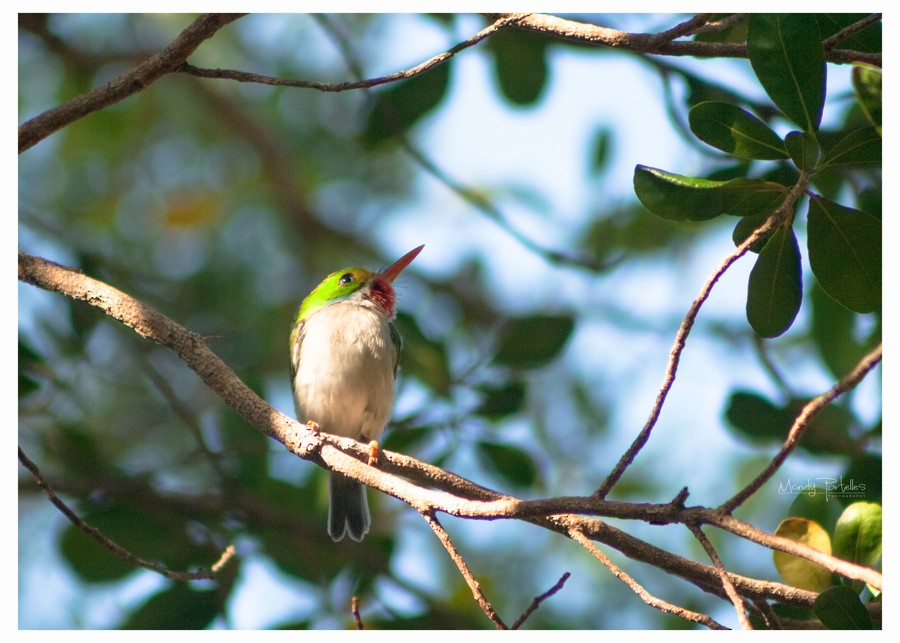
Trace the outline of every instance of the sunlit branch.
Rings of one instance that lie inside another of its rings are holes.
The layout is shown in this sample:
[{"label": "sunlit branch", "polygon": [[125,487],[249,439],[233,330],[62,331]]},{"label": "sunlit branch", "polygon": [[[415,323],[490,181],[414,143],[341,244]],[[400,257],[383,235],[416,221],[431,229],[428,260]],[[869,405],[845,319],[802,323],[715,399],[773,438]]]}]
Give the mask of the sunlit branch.
[{"label": "sunlit branch", "polygon": [[[580,517],[574,513],[640,520],[656,524],[689,523],[714,525],[758,544],[812,560],[837,573],[881,587],[880,572],[838,559],[798,543],[766,533],[719,510],[683,506],[684,493],[668,504],[627,503],[601,500],[595,497],[555,498],[525,501],[496,492],[433,466],[395,452],[383,451],[378,469],[367,465],[368,447],[350,439],[314,432],[272,408],[243,383],[205,344],[202,338],[130,296],[84,274],[27,254],[19,253],[19,280],[89,303],[143,336],[172,349],[207,385],[252,426],[285,445],[294,455],[347,475],[423,511],[441,511],[458,517],[480,519],[522,519],[563,534],[576,526],[584,534],[619,549],[628,556],[647,562],[683,577],[710,592],[721,591],[716,570],[659,549],[595,519]],[[810,607],[816,594],[777,584],[730,575],[740,594],[753,598],[774,598],[782,602]]]}]

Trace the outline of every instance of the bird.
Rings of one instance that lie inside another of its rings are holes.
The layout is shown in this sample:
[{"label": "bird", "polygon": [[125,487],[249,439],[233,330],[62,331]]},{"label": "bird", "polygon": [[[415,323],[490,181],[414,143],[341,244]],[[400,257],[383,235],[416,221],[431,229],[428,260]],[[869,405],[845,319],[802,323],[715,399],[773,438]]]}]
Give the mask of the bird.
[{"label": "bird", "polygon": [[[328,433],[370,442],[370,465],[377,456],[378,442],[391,416],[401,343],[401,338],[393,323],[396,299],[393,282],[424,248],[421,244],[378,273],[357,266],[330,273],[301,303],[290,332],[291,385],[298,420]],[[341,541],[345,535],[360,543],[370,528],[370,515],[364,486],[345,475],[332,471],[329,476],[329,507],[327,531],[333,542]]]}]

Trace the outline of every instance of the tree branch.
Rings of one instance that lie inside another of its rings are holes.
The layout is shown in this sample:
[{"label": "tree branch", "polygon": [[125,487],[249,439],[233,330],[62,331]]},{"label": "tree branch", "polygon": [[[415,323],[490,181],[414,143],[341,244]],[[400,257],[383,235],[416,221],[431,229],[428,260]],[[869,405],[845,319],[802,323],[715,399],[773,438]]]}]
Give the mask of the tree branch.
[{"label": "tree branch", "polygon": [[46,482],[37,466],[26,455],[20,446],[18,452],[19,461],[29,470],[38,486],[42,489],[54,506],[78,529],[111,551],[128,565],[146,568],[158,573],[166,578],[184,581],[206,579],[213,579],[221,568],[235,555],[235,549],[233,545],[228,545],[216,562],[210,566],[209,570],[201,569],[194,572],[180,572],[169,569],[164,566],[142,558],[130,552],[104,535],[101,531],[85,522],[67,505],[57,496],[50,484]]},{"label": "tree branch", "polygon": [[199,46],[224,26],[239,18],[243,14],[204,14],[199,17],[163,50],[114,80],[85,94],[79,96],[28,120],[19,127],[19,153],[22,153],[53,133],[91,113],[121,101],[135,93],[141,91],[164,75],[176,71]]},{"label": "tree branch", "polygon": [[[513,24],[512,28],[534,31],[555,38],[593,46],[605,46],[644,54],[678,56],[690,56],[702,58],[746,58],[748,53],[744,43],[724,43],[660,39],[658,34],[648,34],[630,33],[591,24],[580,22],[545,14],[530,14]],[[882,59],[881,53],[873,53],[825,48],[826,61],[836,63],[865,62],[881,67]],[[491,19],[495,20],[507,14],[485,14]]]},{"label": "tree branch", "polygon": [[497,629],[504,630],[509,629],[493,608],[481,589],[480,585],[471,573],[465,561],[453,544],[448,534],[437,519],[433,511],[422,511],[421,514],[432,529],[448,553],[462,575],[473,594],[473,597],[489,619],[493,622]]},{"label": "tree branch", "polygon": [[742,243],[717,267],[704,285],[699,295],[692,303],[677,332],[675,342],[671,350],[662,386],[659,392],[646,424],[625,453],[595,493],[598,498],[604,499],[646,443],[661,414],[662,407],[674,383],[681,355],[685,347],[687,339],[702,306],[708,298],[714,286],[724,273],[756,243],[771,232],[788,217],[797,201],[803,194],[807,185],[806,175],[801,172],[801,176],[772,215]]},{"label": "tree branch", "polygon": [[[315,432],[270,407],[242,382],[205,344],[202,338],[140,302],[102,282],[40,258],[19,253],[19,280],[89,303],[144,336],[172,349],[203,381],[250,424],[284,445],[295,455],[344,474],[403,501],[421,512],[442,511],[456,516],[479,519],[518,518],[566,535],[573,528],[632,557],[679,575],[707,591],[722,596],[721,582],[715,569],[675,555],[633,537],[597,519],[581,517],[573,514],[600,515],[665,524],[676,523],[711,524],[764,546],[807,558],[847,577],[881,587],[881,573],[837,559],[800,544],[768,534],[719,510],[683,507],[683,496],[670,503],[660,505],[607,501],[592,497],[560,498],[527,501],[498,493],[437,468],[400,454],[383,450],[378,469],[366,464],[369,449],[352,439]],[[817,594],[732,574],[730,578],[740,593],[752,599],[767,598],[810,608]],[[437,488],[428,489],[415,485],[411,480]]]},{"label": "tree branch", "polygon": [[703,532],[700,526],[696,524],[689,523],[687,526],[707,553],[714,565],[721,580],[724,591],[734,606],[738,620],[744,630],[750,630],[754,629],[751,624],[747,615],[742,601],[729,577],[726,569],[712,544]]},{"label": "tree branch", "polygon": [[573,528],[568,535],[580,544],[618,579],[628,587],[648,605],[663,612],[675,615],[690,621],[704,625],[711,629],[721,630],[728,629],[707,615],[695,612],[669,603],[652,595],[623,570],[617,566],[579,530]]},{"label": "tree branch", "polygon": [[175,71],[202,78],[223,79],[276,86],[313,89],[324,92],[341,92],[350,90],[370,88],[389,83],[413,78],[447,61],[461,51],[479,43],[490,35],[518,21],[528,14],[509,14],[496,19],[488,26],[471,37],[448,50],[429,59],[411,68],[380,77],[335,83],[278,78],[261,74],[225,69],[203,69],[185,63]]}]

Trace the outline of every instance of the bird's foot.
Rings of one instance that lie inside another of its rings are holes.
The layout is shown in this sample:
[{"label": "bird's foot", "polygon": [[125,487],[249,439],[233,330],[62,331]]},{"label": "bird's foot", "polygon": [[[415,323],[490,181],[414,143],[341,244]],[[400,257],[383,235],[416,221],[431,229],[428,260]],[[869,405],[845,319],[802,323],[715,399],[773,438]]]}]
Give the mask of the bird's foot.
[{"label": "bird's foot", "polygon": [[379,454],[379,444],[377,440],[372,440],[369,444],[369,449],[368,466],[374,466],[378,464]]},{"label": "bird's foot", "polygon": [[316,433],[319,431],[320,427],[318,423],[316,421],[312,420],[308,420],[305,426],[313,432]]}]

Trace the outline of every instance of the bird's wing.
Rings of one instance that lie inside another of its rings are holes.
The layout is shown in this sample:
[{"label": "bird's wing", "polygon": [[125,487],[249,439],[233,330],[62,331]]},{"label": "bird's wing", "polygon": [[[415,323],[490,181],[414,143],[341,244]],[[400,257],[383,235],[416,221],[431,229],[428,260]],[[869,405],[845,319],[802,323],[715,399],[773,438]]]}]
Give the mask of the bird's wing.
[{"label": "bird's wing", "polygon": [[396,379],[399,361],[400,352],[402,347],[402,339],[393,322],[389,322],[389,328],[391,340],[395,348],[395,355],[393,368],[394,378]]},{"label": "bird's wing", "polygon": [[305,321],[299,321],[293,328],[290,336],[291,352],[291,381],[293,382],[299,367],[300,351],[301,345],[305,335]]}]

